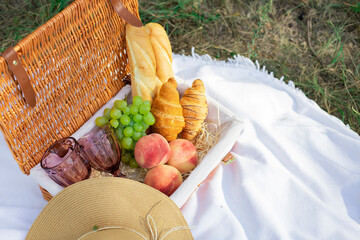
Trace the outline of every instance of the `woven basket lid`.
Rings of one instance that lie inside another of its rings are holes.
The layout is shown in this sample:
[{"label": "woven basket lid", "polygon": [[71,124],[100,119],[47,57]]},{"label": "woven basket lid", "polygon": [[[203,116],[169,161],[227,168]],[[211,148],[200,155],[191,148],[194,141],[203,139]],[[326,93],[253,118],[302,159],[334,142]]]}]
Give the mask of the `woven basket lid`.
[{"label": "woven basket lid", "polygon": [[28,233],[26,239],[34,239],[38,240],[45,239],[128,239],[193,239],[188,226],[180,210],[174,202],[168,197],[159,191],[139,182],[123,178],[106,177],[104,178],[95,178],[82,181],[67,187],[58,194],[46,205],[33,224]]}]

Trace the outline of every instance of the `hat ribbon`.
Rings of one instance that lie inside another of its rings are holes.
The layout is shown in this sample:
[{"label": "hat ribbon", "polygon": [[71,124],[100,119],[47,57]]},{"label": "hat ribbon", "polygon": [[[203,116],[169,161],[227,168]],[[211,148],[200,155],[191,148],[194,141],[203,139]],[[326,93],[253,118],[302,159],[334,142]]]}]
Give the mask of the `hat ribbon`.
[{"label": "hat ribbon", "polygon": [[148,214],[146,219],[147,219],[148,228],[149,228],[151,234],[151,238],[149,239],[142,234],[135,230],[130,228],[119,226],[112,226],[99,228],[97,229],[87,233],[78,238],[78,240],[79,240],[90,234],[100,231],[112,229],[122,229],[130,231],[137,234],[145,240],[164,240],[167,235],[173,232],[183,230],[191,229],[193,227],[185,226],[179,226],[171,228],[171,229],[164,234],[161,238],[158,235],[156,224],[153,218],[150,214]]}]

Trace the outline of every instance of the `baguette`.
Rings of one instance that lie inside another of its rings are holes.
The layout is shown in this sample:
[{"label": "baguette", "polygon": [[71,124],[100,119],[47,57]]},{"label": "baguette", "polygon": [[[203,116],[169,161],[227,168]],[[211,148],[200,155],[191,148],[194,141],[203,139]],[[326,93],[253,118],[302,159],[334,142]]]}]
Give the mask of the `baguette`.
[{"label": "baguette", "polygon": [[143,100],[147,100],[151,102],[154,100],[162,84],[156,74],[156,60],[155,56],[150,39],[148,31],[143,27],[139,28],[128,24],[126,26],[126,37],[127,51],[131,75],[132,96],[141,96]]},{"label": "baguette", "polygon": [[172,50],[170,42],[167,34],[164,28],[160,24],[156,23],[147,23],[145,27],[150,36],[150,40],[155,55],[156,61],[156,74],[162,83],[164,83],[170,78],[174,77],[174,73],[172,67]]}]

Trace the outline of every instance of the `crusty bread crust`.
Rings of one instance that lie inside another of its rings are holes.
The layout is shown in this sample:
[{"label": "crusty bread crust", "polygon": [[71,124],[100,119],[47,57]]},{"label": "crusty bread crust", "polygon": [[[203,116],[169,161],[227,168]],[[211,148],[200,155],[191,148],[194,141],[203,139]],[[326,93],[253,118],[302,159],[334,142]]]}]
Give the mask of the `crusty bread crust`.
[{"label": "crusty bread crust", "polygon": [[157,95],[163,83],[165,82],[174,75],[172,67],[172,53],[170,41],[163,27],[156,23],[149,23],[140,28],[127,24],[126,27],[126,35],[127,51],[131,75],[132,93],[133,96],[141,96],[145,100],[153,101]]},{"label": "crusty bread crust", "polygon": [[145,27],[149,33],[150,39],[155,56],[156,60],[156,74],[162,83],[166,82],[169,78],[174,77],[174,73],[172,67],[172,50],[170,42],[166,32],[164,28],[160,24],[156,23],[147,23]]},{"label": "crusty bread crust", "polygon": [[152,127],[153,132],[158,133],[165,137],[166,141],[171,141],[176,139],[178,134],[180,133],[185,125],[184,117],[182,112],[183,110],[179,102],[179,94],[176,88],[177,86],[176,80],[174,78],[170,78],[168,81],[163,84],[159,92],[159,94],[155,99],[152,105],[151,111],[155,118],[155,123]]},{"label": "crusty bread crust", "polygon": [[207,102],[205,94],[205,88],[203,83],[201,79],[197,79],[193,81],[192,87],[186,89],[184,94],[182,98],[180,99],[180,103],[183,109],[183,114],[185,121],[185,126],[180,134],[181,138],[183,138],[191,141],[195,138],[198,133],[201,126],[207,116],[208,111]]},{"label": "crusty bread crust", "polygon": [[131,74],[132,96],[141,96],[145,100],[149,100],[151,103],[156,96],[160,87],[161,87],[162,83],[159,79],[156,74],[156,60],[154,52],[151,45],[150,38],[148,33],[144,27],[138,28],[131,25],[127,23],[126,30],[126,35],[127,51],[129,62]]}]

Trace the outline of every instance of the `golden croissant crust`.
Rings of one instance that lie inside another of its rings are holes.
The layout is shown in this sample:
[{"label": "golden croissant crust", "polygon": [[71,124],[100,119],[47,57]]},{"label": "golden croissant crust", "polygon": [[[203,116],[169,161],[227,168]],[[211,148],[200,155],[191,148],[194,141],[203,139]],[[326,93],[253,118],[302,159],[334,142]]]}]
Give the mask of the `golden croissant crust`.
[{"label": "golden croissant crust", "polygon": [[183,109],[183,114],[185,121],[185,126],[180,134],[181,138],[183,138],[191,141],[195,138],[198,133],[200,128],[206,117],[208,112],[207,102],[205,94],[205,88],[203,82],[199,79],[195,79],[191,87],[186,90],[183,96],[180,100],[180,103]]},{"label": "golden croissant crust", "polygon": [[151,111],[155,118],[155,123],[152,127],[152,131],[160,134],[165,137],[166,141],[171,141],[176,139],[178,134],[180,133],[185,125],[183,114],[183,110],[179,102],[179,94],[176,88],[177,86],[176,80],[173,78],[171,78],[161,86],[158,96],[153,100]]}]

